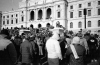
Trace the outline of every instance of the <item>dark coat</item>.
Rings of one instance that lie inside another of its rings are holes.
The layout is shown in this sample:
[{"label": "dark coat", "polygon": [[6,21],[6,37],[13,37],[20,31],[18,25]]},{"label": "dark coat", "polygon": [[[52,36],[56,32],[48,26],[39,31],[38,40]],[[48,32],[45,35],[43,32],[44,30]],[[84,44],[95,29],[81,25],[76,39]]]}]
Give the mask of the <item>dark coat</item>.
[{"label": "dark coat", "polygon": [[27,40],[26,40],[21,44],[21,48],[20,48],[22,56],[22,63],[32,63],[33,56],[31,55],[33,55],[32,51],[33,49],[32,48],[32,44]]},{"label": "dark coat", "polygon": [[69,46],[66,52],[67,55],[70,55],[70,59],[69,64],[72,65],[84,65],[84,61],[85,49],[84,47],[78,44],[75,44],[74,46],[79,57],[79,59],[75,59],[71,49]]},{"label": "dark coat", "polygon": [[92,37],[91,36],[87,42],[88,42],[89,49],[91,50],[95,50],[98,45],[98,42],[96,38]]},{"label": "dark coat", "polygon": [[[4,50],[0,50],[0,65],[14,65],[16,63],[17,59],[17,54],[15,48],[13,44],[10,40],[5,39],[1,39],[3,40],[0,40],[0,44],[4,44],[7,45],[5,49]],[[2,47],[3,47],[3,46],[2,45]]]}]

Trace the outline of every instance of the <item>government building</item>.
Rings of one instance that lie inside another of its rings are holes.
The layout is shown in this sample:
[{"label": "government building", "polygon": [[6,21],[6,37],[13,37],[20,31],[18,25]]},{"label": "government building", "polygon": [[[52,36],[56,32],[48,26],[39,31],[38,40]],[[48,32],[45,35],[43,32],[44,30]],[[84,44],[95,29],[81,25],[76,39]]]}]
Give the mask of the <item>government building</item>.
[{"label": "government building", "polygon": [[14,10],[6,12],[3,12],[2,15],[2,28],[5,28],[12,29],[16,27],[20,27],[18,28],[25,27],[30,27],[31,24],[32,26],[33,24],[34,28],[38,28],[39,26],[44,27],[46,27],[48,23],[49,24],[55,27],[58,22],[64,27],[68,30],[76,31],[76,32],[80,30],[80,29],[84,29],[94,31],[96,32],[97,31],[100,29],[100,0],[21,0],[23,1],[19,2],[19,6],[18,10]]}]

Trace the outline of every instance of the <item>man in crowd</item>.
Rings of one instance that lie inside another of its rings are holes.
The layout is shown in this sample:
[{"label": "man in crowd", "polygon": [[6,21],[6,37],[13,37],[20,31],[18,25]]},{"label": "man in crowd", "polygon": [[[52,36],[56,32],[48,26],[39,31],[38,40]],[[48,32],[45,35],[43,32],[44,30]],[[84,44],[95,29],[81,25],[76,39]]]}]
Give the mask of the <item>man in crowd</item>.
[{"label": "man in crowd", "polygon": [[60,37],[59,38],[60,31],[59,30],[61,29],[57,28],[55,28],[51,30],[53,33],[53,35],[47,40],[46,45],[47,50],[48,54],[48,64],[51,65],[59,65],[59,59],[63,60],[62,59],[61,50],[60,48],[60,44],[59,41],[58,41]]},{"label": "man in crowd", "polygon": [[9,37],[9,31],[5,29],[1,31],[0,38],[0,65],[15,65],[17,60],[17,55],[16,50],[12,42],[8,39]]},{"label": "man in crowd", "polygon": [[92,33],[90,38],[89,38],[87,42],[88,42],[89,50],[90,54],[89,52],[90,56],[92,63],[96,58],[96,48],[98,44],[97,40]]}]

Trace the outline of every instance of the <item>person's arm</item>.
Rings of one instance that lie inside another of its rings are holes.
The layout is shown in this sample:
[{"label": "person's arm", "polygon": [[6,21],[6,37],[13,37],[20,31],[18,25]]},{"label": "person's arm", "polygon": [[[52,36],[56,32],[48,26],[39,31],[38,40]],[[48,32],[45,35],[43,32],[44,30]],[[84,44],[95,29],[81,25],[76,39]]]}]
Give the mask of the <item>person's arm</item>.
[{"label": "person's arm", "polygon": [[86,39],[84,39],[84,43],[86,51],[89,50],[89,49]]},{"label": "person's arm", "polygon": [[61,59],[62,61],[62,58],[60,46],[58,41],[54,42],[55,44],[55,49],[57,54],[60,60]]},{"label": "person's arm", "polygon": [[17,61],[17,53],[13,43],[10,43],[7,47],[10,58],[13,64],[15,64]]}]

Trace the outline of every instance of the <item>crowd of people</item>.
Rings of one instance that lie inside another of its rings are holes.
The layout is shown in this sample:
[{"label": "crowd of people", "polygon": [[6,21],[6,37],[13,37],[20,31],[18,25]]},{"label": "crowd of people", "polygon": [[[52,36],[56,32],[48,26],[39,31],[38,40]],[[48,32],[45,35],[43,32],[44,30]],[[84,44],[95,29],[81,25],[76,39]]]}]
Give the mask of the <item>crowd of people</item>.
[{"label": "crowd of people", "polygon": [[29,30],[31,31],[27,32],[23,32],[20,36],[19,33],[19,29],[17,29],[17,28],[13,30],[5,29],[1,30],[0,35],[0,65],[90,65],[92,63],[99,65],[100,61],[100,36],[97,34],[88,33],[82,34],[82,31],[80,31],[76,34],[75,32],[75,34],[71,32],[66,31],[64,28],[52,28],[54,27],[46,28],[42,28],[36,29],[31,26],[30,26]]}]

